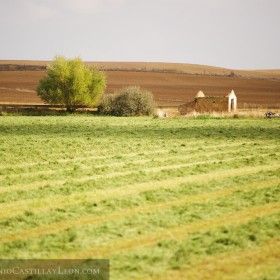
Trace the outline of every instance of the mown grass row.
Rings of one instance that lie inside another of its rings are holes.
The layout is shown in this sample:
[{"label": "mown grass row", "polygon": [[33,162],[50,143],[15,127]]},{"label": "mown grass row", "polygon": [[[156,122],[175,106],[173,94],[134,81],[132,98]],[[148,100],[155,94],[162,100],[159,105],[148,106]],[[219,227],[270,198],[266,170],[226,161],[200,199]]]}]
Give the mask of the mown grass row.
[{"label": "mown grass row", "polygon": [[[205,174],[184,178],[178,178],[174,180],[166,180],[159,182],[142,183],[128,186],[120,189],[109,189],[100,193],[88,200],[84,199],[79,203],[66,205],[67,210],[55,204],[56,208],[50,210],[51,216],[47,208],[43,211],[36,211],[35,207],[30,211],[20,211],[22,215],[14,217],[7,217],[7,211],[0,224],[1,232],[13,232],[15,227],[24,229],[36,226],[41,226],[45,224],[52,229],[58,227],[57,222],[62,226],[65,224],[65,219],[69,221],[70,225],[77,225],[76,219],[83,221],[82,217],[85,216],[84,221],[92,221],[101,215],[106,214],[105,219],[113,211],[130,210],[134,208],[138,211],[141,207],[148,208],[155,203],[164,203],[168,204],[184,202],[196,196],[211,196],[211,191],[220,191],[224,193],[237,191],[239,187],[243,188],[245,184],[251,181],[259,180],[251,185],[257,188],[259,183],[266,185],[266,181],[272,182],[278,179],[273,171],[264,171],[262,165],[259,169],[255,169],[255,173],[252,173],[252,169],[232,170],[222,175],[216,172],[216,180],[213,173],[210,181]],[[234,177],[234,183],[231,181]],[[212,193],[216,196],[216,192]]]},{"label": "mown grass row", "polygon": [[[116,118],[108,120],[106,118],[102,121],[93,120],[89,117],[82,120],[82,124],[75,117],[68,117],[66,122],[61,123],[58,118],[41,118],[21,117],[21,119],[14,117],[2,118],[1,127],[1,134],[10,139],[12,136],[14,145],[11,147],[10,142],[3,138],[1,142],[1,150],[10,157],[3,157],[1,164],[10,164],[15,165],[19,163],[48,162],[54,154],[54,159],[74,157],[82,155],[86,157],[89,153],[94,156],[107,155],[106,151],[109,144],[112,154],[121,154],[128,153],[128,149],[138,152],[144,148],[151,150],[155,148],[162,147],[173,148],[177,149],[180,144],[188,145],[190,141],[195,141],[202,148],[209,143],[215,145],[216,139],[222,139],[229,142],[240,141],[250,138],[253,145],[259,145],[262,140],[273,140],[277,135],[277,124],[275,123],[268,129],[266,120],[256,120],[253,124],[248,120],[240,120],[241,125],[231,120],[225,120],[233,124],[228,126],[221,120],[192,120],[192,126],[188,125],[189,120],[185,120],[182,126],[175,120],[167,120],[163,122],[156,120],[152,121],[143,118],[141,122],[134,122],[132,127],[128,121],[122,121]],[[143,138],[149,140],[149,145],[143,141]],[[245,129],[248,122],[251,130]],[[204,129],[202,125],[207,125],[208,129]],[[36,149],[36,155],[30,152]],[[18,160],[14,163],[13,155]],[[24,160],[19,159],[22,153]],[[175,143],[171,140],[176,137]],[[67,145],[67,153],[64,151]],[[186,137],[189,137],[186,144]],[[91,150],[94,144],[95,149]]]},{"label": "mown grass row", "polygon": [[[138,194],[134,191],[133,195],[137,194],[137,204],[135,200],[131,201],[131,193],[124,193],[121,199],[116,198],[111,200],[111,205],[102,204],[97,208],[97,203],[104,200],[95,198],[90,203],[95,202],[96,204],[95,209],[87,209],[80,212],[82,204],[77,206],[74,210],[72,206],[71,212],[72,216],[70,220],[58,222],[50,226],[48,221],[47,225],[36,228],[32,235],[36,235],[38,232],[42,233],[45,229],[45,233],[52,232],[73,226],[77,227],[82,226],[87,224],[100,223],[105,221],[112,220],[138,213],[152,212],[164,208],[171,207],[193,203],[206,202],[244,190],[244,192],[252,190],[264,189],[280,183],[279,179],[269,176],[264,181],[260,181],[248,184],[243,184],[208,192],[201,186],[196,186],[196,194],[191,194],[189,190],[186,193],[186,185],[175,188],[174,187],[165,189],[138,192]],[[29,234],[30,226],[34,226],[32,222],[35,213],[27,211],[24,215],[31,218],[26,222],[29,227],[29,229],[23,233]],[[22,238],[22,232],[7,235],[5,239],[9,240],[12,238]],[[7,222],[1,222],[6,226],[2,230],[3,234],[7,229]],[[75,220],[73,216],[79,217],[79,221]],[[39,219],[42,226],[42,214]],[[0,240],[4,240],[5,237],[0,236]],[[12,220],[10,218],[9,225],[12,225]],[[94,214],[94,216],[88,216],[88,214]],[[18,218],[16,218],[14,222],[18,222]],[[21,220],[26,221],[26,217]],[[85,210],[91,210],[89,213]]]},{"label": "mown grass row", "polygon": [[[89,191],[85,190],[81,193],[75,190],[71,192],[68,188],[64,188],[63,185],[58,194],[48,190],[51,187],[47,186],[47,193],[42,195],[34,195],[34,192],[30,191],[30,197],[24,197],[21,200],[21,192],[18,200],[10,202],[3,203],[0,208],[4,210],[0,215],[0,217],[11,217],[29,209],[32,208],[34,212],[51,210],[60,207],[66,207],[69,205],[78,205],[87,202],[98,202],[103,200],[117,197],[121,195],[135,195],[141,192],[168,187],[173,187],[176,179],[168,180],[167,185],[165,185],[161,182],[153,183],[147,182],[146,186],[142,184],[135,186],[127,185],[121,188],[105,189],[101,189],[98,193],[97,189]],[[226,175],[232,172],[224,169],[211,173],[212,176],[223,177],[221,172],[226,171]],[[256,170],[266,169],[266,168],[279,170],[279,165],[273,166],[270,165],[266,166],[262,166]],[[246,168],[245,171],[239,169],[239,173],[246,174]],[[192,177],[188,178],[184,178],[183,180],[189,181]],[[201,177],[207,180],[207,176],[205,175]],[[48,200],[52,200],[52,204],[48,204]],[[83,184],[83,180],[79,183]],[[250,167],[249,170],[253,171]],[[149,177],[149,174],[145,175]]]},{"label": "mown grass row", "polygon": [[[216,249],[219,245],[216,243],[228,242],[232,242],[232,240],[226,239],[217,239],[212,243],[207,245],[213,250],[219,250],[219,254],[210,254],[206,251],[206,256],[201,260],[197,260],[192,263],[192,265],[186,265],[182,268],[176,269],[177,270],[171,269],[166,272],[162,272],[163,275],[151,277],[147,276],[144,279],[156,280],[163,279],[167,280],[172,279],[208,280],[217,279],[238,279],[242,280],[251,279],[264,279],[275,280],[279,279],[279,275],[280,269],[279,265],[280,247],[280,242],[279,238],[275,238],[266,242],[262,242],[256,249],[249,246],[245,249],[244,246],[237,245],[236,248],[229,253]],[[248,234],[243,242],[249,243],[247,240],[253,237]],[[224,229],[225,233],[228,229]],[[135,279],[139,279],[136,275]]]},{"label": "mown grass row", "polygon": [[[1,251],[7,254],[11,245],[15,246],[14,253],[25,254],[32,248],[34,254],[45,257],[52,255],[53,250],[61,255],[65,255],[65,251],[71,252],[75,251],[71,255],[77,257],[91,257],[93,253],[97,256],[107,255],[124,248],[131,248],[145,245],[153,245],[159,240],[166,238],[173,235],[178,238],[185,235],[187,231],[194,232],[228,224],[241,223],[243,218],[246,221],[251,218],[270,214],[279,211],[280,207],[279,202],[279,183],[274,183],[274,187],[260,189],[248,191],[244,193],[234,192],[231,196],[218,197],[222,195],[220,194],[208,199],[199,199],[191,198],[195,203],[188,203],[185,201],[186,204],[174,203],[174,205],[166,203],[146,209],[135,209],[136,211],[125,211],[109,215],[97,217],[92,222],[79,224],[80,220],[72,227],[63,227],[55,232],[50,234],[42,232],[35,240],[30,236],[24,238],[20,235],[16,238],[11,238],[8,244],[4,243],[1,247]],[[20,250],[17,248],[20,244]]]},{"label": "mown grass row", "polygon": [[[225,159],[218,159],[218,155],[216,153],[216,160],[211,159],[202,161],[193,161],[189,160],[185,161],[184,158],[175,158],[176,162],[172,159],[173,163],[169,161],[159,160],[155,160],[150,165],[147,161],[144,165],[137,160],[138,164],[134,164],[126,168],[121,164],[119,164],[120,169],[104,170],[100,171],[98,167],[96,169],[96,175],[90,175],[94,171],[93,167],[91,173],[86,173],[75,171],[73,176],[64,175],[67,179],[61,179],[66,171],[63,174],[59,173],[57,178],[47,172],[46,177],[42,176],[37,177],[33,172],[34,176],[30,175],[27,182],[20,178],[13,179],[8,178],[6,185],[5,183],[5,179],[0,190],[0,201],[4,202],[4,199],[7,194],[11,193],[15,194],[16,191],[20,191],[20,195],[23,196],[23,191],[33,190],[35,191],[39,189],[42,195],[42,187],[45,187],[47,181],[48,186],[59,186],[63,185],[67,190],[67,184],[71,183],[72,185],[94,181],[95,183],[99,180],[118,177],[132,176],[136,174],[135,169],[140,169],[142,174],[147,174],[151,175],[159,173],[168,173],[169,177],[179,177],[198,174],[202,171],[209,172],[209,165],[211,164],[215,166],[211,168],[213,173],[216,170],[222,170],[228,168],[235,160],[239,160],[239,167],[246,165],[250,162],[253,165],[261,164],[265,166],[265,156],[268,154],[252,157],[253,156],[233,157],[229,157]],[[268,164],[272,167],[277,165],[277,158],[272,156]],[[34,177],[34,182],[30,181]],[[73,187],[71,191],[76,191]],[[184,173],[180,172],[183,168]],[[87,188],[83,188],[84,192]],[[180,164],[177,162],[181,160]],[[91,189],[89,185],[88,189]]]},{"label": "mown grass row", "polygon": [[93,171],[90,169],[98,169],[120,165],[122,168],[124,164],[129,165],[144,163],[162,162],[166,161],[167,162],[172,160],[177,162],[181,160],[190,160],[198,158],[206,160],[214,157],[220,159],[227,158],[235,153],[235,149],[239,148],[239,156],[250,154],[257,154],[257,152],[266,153],[279,146],[262,147],[260,151],[254,146],[252,147],[248,145],[240,145],[240,143],[224,144],[219,146],[219,151],[211,150],[215,145],[207,147],[209,151],[205,154],[206,149],[197,148],[197,142],[192,148],[189,142],[188,144],[188,148],[181,149],[180,151],[168,150],[154,150],[150,152],[125,154],[120,156],[104,156],[98,157],[93,155],[89,155],[85,157],[78,157],[67,159],[54,160],[44,164],[38,164],[34,163],[28,166],[21,165],[19,166],[15,165],[11,167],[4,166],[0,172],[4,175],[0,175],[3,185],[4,180],[20,177],[20,181],[24,177],[33,177],[37,175],[47,174],[49,177],[49,174],[58,172],[77,171],[81,172],[88,171]]},{"label": "mown grass row", "polygon": [[[247,274],[247,279],[275,274],[278,270],[276,260],[280,251],[269,253],[268,248],[278,243],[280,225],[279,224],[280,202],[279,121],[232,119],[218,120],[186,120],[182,119],[164,120],[144,118],[106,118],[83,116],[67,117],[2,117],[0,125],[1,154],[0,173],[0,258],[107,258],[111,259],[112,279],[167,279],[173,275],[173,279],[184,279],[185,275],[190,279],[207,279],[220,266],[224,267],[223,274],[217,274],[221,279],[238,274],[238,269],[244,267],[243,262],[222,263],[223,255],[232,260],[238,256],[246,262],[246,256],[258,256],[255,262],[247,261],[247,266],[253,268],[253,275]],[[212,264],[201,277],[199,271],[206,262]]]}]

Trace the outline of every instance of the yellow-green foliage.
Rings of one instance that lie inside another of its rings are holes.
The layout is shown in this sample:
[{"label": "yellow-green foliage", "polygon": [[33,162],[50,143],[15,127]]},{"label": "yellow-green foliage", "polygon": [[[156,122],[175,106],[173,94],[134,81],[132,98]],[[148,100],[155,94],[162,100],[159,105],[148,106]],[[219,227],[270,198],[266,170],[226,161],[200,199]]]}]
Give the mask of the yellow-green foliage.
[{"label": "yellow-green foliage", "polygon": [[94,69],[84,66],[80,58],[70,59],[68,60],[61,56],[57,56],[53,62],[47,67],[47,75],[41,80],[37,89],[37,94],[46,102],[52,104],[61,104],[65,105],[68,111],[71,112],[75,111],[77,108],[85,106],[90,107],[96,106],[97,102],[104,92],[106,85],[106,79],[104,73]]}]

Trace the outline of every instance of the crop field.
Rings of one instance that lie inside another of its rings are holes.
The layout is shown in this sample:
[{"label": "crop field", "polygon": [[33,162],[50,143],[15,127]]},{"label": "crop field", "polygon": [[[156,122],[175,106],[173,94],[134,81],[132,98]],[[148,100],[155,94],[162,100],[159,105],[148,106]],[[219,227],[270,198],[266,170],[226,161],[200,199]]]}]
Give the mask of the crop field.
[{"label": "crop field", "polygon": [[158,119],[145,117],[131,118],[97,117],[88,115],[67,116],[0,116],[0,259],[26,258],[47,259],[59,258],[70,259],[104,258],[110,260],[110,279],[245,279],[279,279],[280,239],[280,148],[279,144],[280,130],[278,119],[216,119],[203,116],[198,118]]},{"label": "crop field", "polygon": [[[89,65],[97,66],[106,71],[108,85],[105,93],[111,93],[122,88],[123,86],[134,85],[138,85],[152,92],[158,106],[177,106],[185,103],[193,99],[198,91],[201,90],[207,95],[226,96],[233,88],[237,96],[239,105],[254,104],[266,107],[280,108],[280,70],[247,71],[235,70],[199,65],[163,63],[123,63],[88,63]],[[46,72],[41,70],[40,71],[20,70],[22,71],[0,71],[0,103],[24,103],[31,104],[44,102],[37,96],[35,91],[40,79],[42,79]],[[6,65],[17,65],[21,66],[25,65],[46,65],[46,62],[26,61],[0,61],[0,69]],[[229,78],[230,72],[234,72],[236,76]]]}]

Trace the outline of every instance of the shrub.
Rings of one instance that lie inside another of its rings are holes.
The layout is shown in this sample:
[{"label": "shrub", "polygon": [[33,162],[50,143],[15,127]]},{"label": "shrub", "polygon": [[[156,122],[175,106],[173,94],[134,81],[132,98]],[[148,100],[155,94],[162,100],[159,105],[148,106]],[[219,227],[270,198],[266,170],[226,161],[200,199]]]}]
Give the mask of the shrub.
[{"label": "shrub", "polygon": [[150,115],[154,114],[155,107],[154,102],[153,96],[150,92],[140,88],[139,86],[130,86],[122,89],[115,94],[108,95],[104,96],[103,100],[99,107],[99,112],[102,114],[107,114],[117,116],[135,116]]},{"label": "shrub", "polygon": [[107,94],[103,96],[103,100],[102,101],[98,107],[98,112],[105,115],[109,115],[112,114],[113,108],[114,105],[113,105],[115,97],[115,95],[113,94]]}]

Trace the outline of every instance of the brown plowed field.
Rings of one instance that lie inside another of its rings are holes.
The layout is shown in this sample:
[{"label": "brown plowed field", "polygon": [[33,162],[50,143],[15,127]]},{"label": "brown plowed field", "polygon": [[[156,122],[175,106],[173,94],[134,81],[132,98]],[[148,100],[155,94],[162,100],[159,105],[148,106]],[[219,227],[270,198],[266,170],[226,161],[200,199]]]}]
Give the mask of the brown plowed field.
[{"label": "brown plowed field", "polygon": [[[280,76],[278,70],[248,71],[234,70],[235,74],[243,76],[227,77],[228,69],[197,65],[148,63],[94,63],[100,67],[106,69],[108,85],[105,93],[110,93],[127,85],[138,85],[152,91],[159,106],[170,106],[179,105],[193,99],[198,90],[202,90],[206,95],[226,95],[233,89],[237,95],[239,104],[246,103],[267,106],[280,106]],[[39,81],[45,74],[45,71],[0,71],[0,103],[43,103],[36,95],[35,91]],[[30,62],[26,61],[21,63],[28,65],[46,65],[46,62]],[[0,61],[0,64],[12,64],[11,61]],[[115,69],[113,71],[107,69]],[[159,72],[161,68],[163,72]]]},{"label": "brown plowed field", "polygon": [[45,71],[0,71],[0,103],[43,103],[43,101],[37,96],[35,91],[39,81],[45,74]]}]

